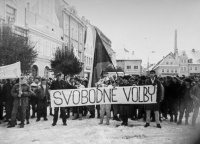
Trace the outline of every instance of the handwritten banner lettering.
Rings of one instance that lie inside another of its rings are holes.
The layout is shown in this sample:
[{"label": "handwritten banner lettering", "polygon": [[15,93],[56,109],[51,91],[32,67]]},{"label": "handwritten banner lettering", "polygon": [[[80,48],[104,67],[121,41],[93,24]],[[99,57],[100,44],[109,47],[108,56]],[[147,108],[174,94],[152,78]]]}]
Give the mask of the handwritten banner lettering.
[{"label": "handwritten banner lettering", "polygon": [[15,63],[13,64],[0,67],[0,79],[4,79],[15,78],[19,78],[21,75],[21,69],[20,62]]},{"label": "handwritten banner lettering", "polygon": [[79,106],[93,105],[104,104],[145,104],[156,103],[156,97],[157,87],[156,87],[150,85],[146,86],[138,86],[124,87],[106,88],[108,87],[94,88],[75,89],[59,90],[52,90],[50,91],[51,101],[51,106],[54,107],[58,107]]}]

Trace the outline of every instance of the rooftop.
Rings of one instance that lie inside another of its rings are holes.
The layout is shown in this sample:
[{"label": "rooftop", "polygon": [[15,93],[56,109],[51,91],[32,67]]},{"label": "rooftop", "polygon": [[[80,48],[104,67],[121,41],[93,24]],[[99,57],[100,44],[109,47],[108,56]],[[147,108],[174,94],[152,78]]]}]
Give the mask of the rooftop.
[{"label": "rooftop", "polygon": [[124,49],[115,49],[116,55],[116,60],[143,60],[134,55],[134,52],[130,53],[128,50]]}]

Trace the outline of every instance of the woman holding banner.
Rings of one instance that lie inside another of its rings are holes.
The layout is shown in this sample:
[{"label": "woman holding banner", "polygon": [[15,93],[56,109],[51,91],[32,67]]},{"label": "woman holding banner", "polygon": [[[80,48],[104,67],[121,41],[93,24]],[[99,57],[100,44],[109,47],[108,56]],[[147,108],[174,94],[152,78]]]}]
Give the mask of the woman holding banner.
[{"label": "woman holding banner", "polygon": [[[103,121],[105,113],[106,111],[106,125],[110,125],[109,119],[110,119],[111,104],[101,104],[100,107],[100,113],[101,117],[100,115],[101,119],[100,117],[100,123],[98,124],[103,124]],[[111,82],[110,81],[108,77],[105,77],[103,83],[99,84],[99,87],[107,87],[112,88]]]}]

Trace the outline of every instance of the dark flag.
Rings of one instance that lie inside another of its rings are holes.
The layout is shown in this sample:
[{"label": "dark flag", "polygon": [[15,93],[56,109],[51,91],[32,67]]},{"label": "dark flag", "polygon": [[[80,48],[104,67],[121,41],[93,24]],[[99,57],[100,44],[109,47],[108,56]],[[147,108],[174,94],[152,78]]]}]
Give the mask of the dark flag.
[{"label": "dark flag", "polygon": [[106,49],[96,29],[95,28],[96,32],[96,40],[95,47],[94,58],[93,67],[92,82],[91,86],[94,87],[95,87],[95,83],[98,82],[99,78],[101,77],[102,73],[106,67],[107,67],[112,64],[112,62]]}]

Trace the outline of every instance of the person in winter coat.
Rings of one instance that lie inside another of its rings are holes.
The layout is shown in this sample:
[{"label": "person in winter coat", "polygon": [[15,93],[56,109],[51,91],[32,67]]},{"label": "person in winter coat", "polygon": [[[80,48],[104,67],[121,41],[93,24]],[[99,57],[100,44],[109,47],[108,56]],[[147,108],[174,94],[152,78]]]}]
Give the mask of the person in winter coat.
[{"label": "person in winter coat", "polygon": [[[76,120],[79,116],[79,120],[82,120],[83,108],[83,106],[76,106],[78,107],[73,107],[74,117],[72,120]],[[76,85],[74,85],[78,88],[76,89],[85,88],[85,86],[81,84],[81,80],[78,78],[73,79],[75,80]]]},{"label": "person in winter coat", "polygon": [[143,127],[149,127],[150,125],[150,116],[151,110],[154,111],[155,115],[155,119],[157,124],[157,128],[161,128],[161,127],[160,123],[159,118],[160,102],[162,101],[162,88],[160,82],[160,81],[155,78],[155,72],[156,71],[152,70],[150,72],[150,78],[145,81],[146,85],[152,85],[157,86],[157,100],[156,102],[158,103],[152,104],[145,104],[146,116],[146,125]]},{"label": "person in winter coat", "polygon": [[[110,122],[109,122],[111,115],[111,104],[101,104],[100,107],[100,123],[98,124],[103,124],[103,121],[105,113],[106,111],[106,125],[110,125]],[[104,79],[104,83],[99,85],[101,87],[107,87],[112,88],[112,85],[111,85],[108,77],[105,77]]]},{"label": "person in winter coat", "polygon": [[196,124],[196,120],[198,116],[200,104],[200,82],[198,77],[196,77],[195,80],[196,85],[192,87],[191,92],[190,90],[190,95],[193,101],[194,105],[194,110],[192,120],[192,125],[195,126]]},{"label": "person in winter coat", "polygon": [[6,120],[3,122],[8,122],[8,124],[11,120],[11,116],[13,105],[13,101],[14,99],[11,94],[11,91],[13,87],[12,81],[9,79],[7,79],[7,83],[3,86],[2,94],[3,94],[5,98],[6,110]]},{"label": "person in winter coat", "polygon": [[[36,108],[38,98],[36,97],[39,97],[35,94],[32,94],[30,99],[30,103],[32,108],[32,114],[31,118],[35,118]],[[31,83],[31,88],[34,93],[35,91],[35,90],[41,83],[40,82],[40,78],[41,77],[37,76],[32,84]]]},{"label": "person in winter coat", "polygon": [[[122,119],[122,121],[121,125],[126,126],[128,126],[128,119],[132,114],[131,109],[131,105],[129,104],[121,104],[120,107],[120,111],[119,111],[121,119]],[[124,79],[120,82],[119,86],[121,87],[126,86],[130,86],[130,85],[126,79]]]},{"label": "person in winter coat", "polygon": [[44,117],[44,121],[45,121],[49,120],[47,118],[47,107],[49,100],[50,102],[49,86],[48,86],[46,78],[42,78],[41,81],[41,85],[39,86],[38,87],[35,92],[36,92],[36,93],[38,97],[37,104],[37,120],[36,120],[37,122],[40,121],[41,116],[43,113]]},{"label": "person in winter coat", "polygon": [[175,122],[175,123],[177,122],[178,112],[179,101],[178,100],[178,90],[180,87],[180,85],[177,78],[175,77],[171,79],[173,80],[172,81],[170,85],[169,92],[170,90],[169,105],[170,121],[171,122]]},{"label": "person in winter coat", "polygon": [[29,97],[30,97],[32,92],[30,87],[27,83],[27,80],[23,77],[21,77],[21,90],[20,87],[19,83],[15,84],[13,88],[12,89],[11,94],[14,98],[12,114],[11,119],[11,123],[8,127],[8,128],[15,127],[16,121],[16,115],[18,111],[19,106],[20,107],[21,119],[21,123],[20,128],[24,128],[24,123],[26,116],[26,111],[28,108],[28,103]]},{"label": "person in winter coat", "polygon": [[[50,90],[56,90],[63,89],[67,89],[67,85],[65,81],[62,80],[62,74],[60,73],[59,72],[56,76],[57,80],[52,82],[52,84],[50,88]],[[54,115],[53,122],[52,126],[55,126],[57,122],[58,118],[59,107],[55,107],[54,110]],[[63,107],[60,108],[62,119],[64,127],[65,126],[67,125],[66,121],[67,121],[66,117],[65,108]]]},{"label": "person in winter coat", "polygon": [[179,89],[178,91],[179,99],[180,107],[180,111],[179,120],[177,124],[180,125],[182,124],[182,119],[185,111],[185,124],[188,125],[188,121],[189,115],[191,108],[192,104],[192,100],[190,96],[190,91],[192,87],[191,84],[192,81],[188,78],[187,78],[183,81],[185,81]]}]

